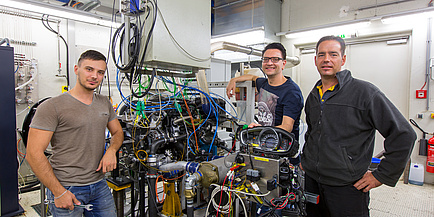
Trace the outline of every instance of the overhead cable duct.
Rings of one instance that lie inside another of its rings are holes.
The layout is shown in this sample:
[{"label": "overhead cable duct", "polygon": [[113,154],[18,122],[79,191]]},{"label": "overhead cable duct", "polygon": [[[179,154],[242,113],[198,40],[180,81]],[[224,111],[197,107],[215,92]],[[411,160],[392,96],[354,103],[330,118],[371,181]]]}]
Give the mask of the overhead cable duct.
[{"label": "overhead cable duct", "polygon": [[[260,50],[249,47],[236,44],[228,42],[215,42],[211,44],[211,54],[217,51],[222,50],[228,50],[236,52],[244,53],[248,55],[252,55],[262,57],[262,51]],[[296,57],[291,57],[287,56],[286,58],[288,65],[287,63],[287,68],[293,67],[299,64],[301,62],[300,61],[299,57],[295,56]]]}]

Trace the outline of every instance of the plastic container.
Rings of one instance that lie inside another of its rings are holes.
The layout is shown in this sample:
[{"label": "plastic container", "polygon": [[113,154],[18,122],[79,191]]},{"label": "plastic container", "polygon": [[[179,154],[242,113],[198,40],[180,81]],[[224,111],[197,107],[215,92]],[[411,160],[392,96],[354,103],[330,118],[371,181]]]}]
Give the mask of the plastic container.
[{"label": "plastic container", "polygon": [[422,186],[424,181],[424,167],[422,164],[412,163],[411,162],[411,166],[409,174],[409,183],[411,184],[418,185]]}]

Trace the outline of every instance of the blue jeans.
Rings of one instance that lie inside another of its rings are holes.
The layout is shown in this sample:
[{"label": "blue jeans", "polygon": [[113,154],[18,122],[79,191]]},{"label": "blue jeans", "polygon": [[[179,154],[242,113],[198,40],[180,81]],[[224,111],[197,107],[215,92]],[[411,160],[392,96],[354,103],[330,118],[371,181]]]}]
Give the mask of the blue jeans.
[{"label": "blue jeans", "polygon": [[[55,207],[54,203],[49,203],[50,209],[54,217],[59,216],[63,216],[80,217],[84,215],[86,217],[116,217],[116,210],[112,194],[107,184],[105,179],[93,184],[84,186],[63,186],[68,190],[75,195],[75,197],[84,205],[93,204],[91,212],[83,208],[78,208],[76,207],[72,210],[59,208]],[[53,201],[54,196],[52,192],[47,188],[47,198],[49,201]]]}]

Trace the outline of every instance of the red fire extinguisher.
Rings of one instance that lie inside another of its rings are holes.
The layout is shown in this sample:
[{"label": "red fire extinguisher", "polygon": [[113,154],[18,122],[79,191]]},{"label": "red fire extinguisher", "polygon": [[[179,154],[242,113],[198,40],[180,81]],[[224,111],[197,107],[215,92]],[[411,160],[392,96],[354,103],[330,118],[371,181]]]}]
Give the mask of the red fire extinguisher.
[{"label": "red fire extinguisher", "polygon": [[427,157],[426,170],[427,172],[434,173],[434,135],[433,137],[429,139],[428,144],[428,150]]}]

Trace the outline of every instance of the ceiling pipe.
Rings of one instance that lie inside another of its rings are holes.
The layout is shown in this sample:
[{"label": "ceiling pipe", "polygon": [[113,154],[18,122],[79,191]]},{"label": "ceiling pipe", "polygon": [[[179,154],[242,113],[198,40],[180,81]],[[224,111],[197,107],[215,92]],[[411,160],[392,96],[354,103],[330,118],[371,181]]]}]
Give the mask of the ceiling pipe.
[{"label": "ceiling pipe", "polygon": [[[215,43],[211,43],[211,54],[215,52],[216,51],[222,50],[226,50],[243,53],[248,55],[252,55],[262,57],[262,51],[260,50],[249,47],[236,44],[228,42],[213,42]],[[295,66],[299,64],[300,63],[300,59],[296,56],[292,57],[287,56],[286,58],[287,62],[286,68],[290,68]]]}]

